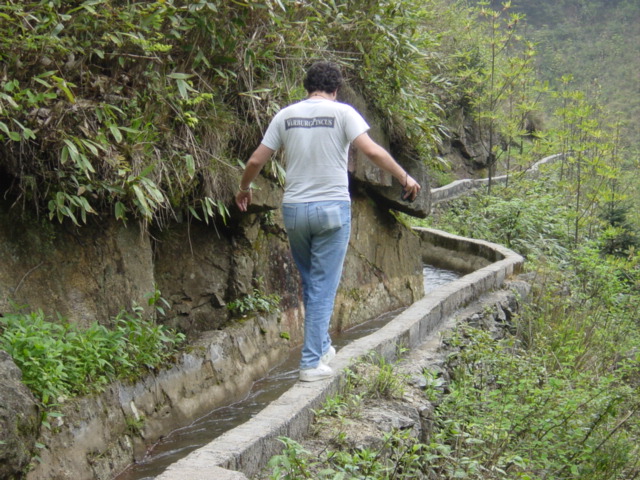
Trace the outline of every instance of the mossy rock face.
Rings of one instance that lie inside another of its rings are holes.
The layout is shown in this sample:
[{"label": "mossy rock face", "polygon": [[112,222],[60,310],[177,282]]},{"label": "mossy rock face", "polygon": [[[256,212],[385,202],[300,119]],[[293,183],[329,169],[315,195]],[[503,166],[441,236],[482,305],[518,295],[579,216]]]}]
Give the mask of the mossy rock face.
[{"label": "mossy rock face", "polygon": [[29,390],[21,381],[21,372],[6,352],[0,351],[0,399],[0,478],[14,478],[25,468],[31,459],[32,454],[36,441],[40,424],[39,410],[35,399]]},{"label": "mossy rock face", "polygon": [[41,309],[48,318],[56,318],[58,314],[81,327],[87,327],[96,321],[105,324],[122,310],[136,304],[148,308],[146,295],[154,291],[154,284],[151,239],[135,224],[124,226],[114,221],[108,220],[79,228],[69,224],[50,224],[48,228],[43,228],[39,223],[18,220],[0,203],[0,312],[16,311],[12,304],[25,306],[32,310]]}]

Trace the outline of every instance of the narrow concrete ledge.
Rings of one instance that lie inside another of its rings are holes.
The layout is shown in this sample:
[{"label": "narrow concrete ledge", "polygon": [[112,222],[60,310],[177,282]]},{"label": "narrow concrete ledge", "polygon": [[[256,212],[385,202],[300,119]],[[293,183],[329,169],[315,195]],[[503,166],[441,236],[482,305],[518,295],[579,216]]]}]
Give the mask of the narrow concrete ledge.
[{"label": "narrow concrete ledge", "polygon": [[[489,184],[489,178],[482,178],[480,179],[466,179],[455,181],[445,186],[437,188],[431,189],[431,205],[452,200],[458,197],[469,193],[473,190]],[[539,167],[547,163],[563,157],[565,154],[554,154],[540,160],[525,171],[529,175],[537,175]],[[508,175],[501,175],[492,178],[492,183],[497,184],[507,183]]]},{"label": "narrow concrete ledge", "polygon": [[[423,238],[424,250],[442,248],[447,245],[457,252],[467,252],[455,262],[466,265],[468,270],[479,262],[486,265],[426,295],[373,334],[354,341],[340,350],[331,365],[340,373],[354,361],[375,351],[389,361],[396,360],[400,347],[413,348],[419,345],[436,330],[457,310],[484,294],[501,287],[508,278],[521,270],[524,260],[521,256],[499,245],[460,237],[436,230],[419,228],[414,230]],[[160,480],[214,480],[226,479],[237,480],[255,475],[261,470],[271,457],[281,452],[282,444],[277,440],[280,435],[300,440],[306,433],[313,419],[313,409],[317,409],[327,397],[337,392],[343,375],[338,375],[332,379],[313,383],[296,383],[278,399],[270,404],[247,422],[231,430],[172,465],[155,479]]]}]

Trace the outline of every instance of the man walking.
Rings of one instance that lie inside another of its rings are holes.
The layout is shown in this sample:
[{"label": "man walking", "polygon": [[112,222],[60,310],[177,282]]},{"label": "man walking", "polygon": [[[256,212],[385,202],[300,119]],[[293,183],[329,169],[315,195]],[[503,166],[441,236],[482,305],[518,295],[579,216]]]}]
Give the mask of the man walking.
[{"label": "man walking", "polygon": [[329,62],[316,62],[308,70],[303,83],[309,97],[283,109],[274,116],[260,144],[247,162],[236,196],[236,203],[241,211],[245,211],[252,200],[251,184],[275,151],[284,147],[286,166],[285,189],[282,208],[284,222],[294,260],[301,276],[305,311],[304,338],[300,364],[300,380],[309,382],[329,378],[334,374],[329,364],[335,353],[329,334],[329,325],[349,240],[351,225],[350,197],[348,187],[348,152],[350,143],[364,153],[374,164],[393,175],[403,186],[406,200],[414,200],[421,187],[391,156],[386,150],[371,139],[368,134],[369,126],[359,113],[351,106],[335,101],[343,79],[338,66]]}]

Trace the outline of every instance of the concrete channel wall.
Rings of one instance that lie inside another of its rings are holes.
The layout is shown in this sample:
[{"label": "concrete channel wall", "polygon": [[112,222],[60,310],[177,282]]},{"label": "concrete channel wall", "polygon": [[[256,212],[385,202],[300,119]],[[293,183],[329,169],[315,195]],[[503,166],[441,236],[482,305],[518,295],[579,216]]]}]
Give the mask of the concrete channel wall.
[{"label": "concrete channel wall", "polygon": [[[506,280],[521,271],[524,260],[521,256],[502,246],[483,241],[468,239],[432,229],[416,228],[416,232],[421,238],[422,252],[425,262],[437,266],[470,273],[427,294],[374,333],[354,341],[338,351],[332,365],[337,372],[341,372],[355,360],[375,351],[389,361],[395,361],[400,347],[413,349],[423,342],[451,315],[482,295],[502,287]],[[338,392],[343,375],[338,374],[332,379],[311,383],[297,382],[279,398],[266,407],[247,422],[229,431],[170,466],[156,480],[242,480],[257,474],[270,458],[281,451],[282,445],[277,437],[284,436],[298,440],[305,436],[313,419],[313,410],[319,408],[326,398]]]},{"label": "concrete channel wall", "polygon": [[[490,179],[486,178],[480,179],[464,179],[453,182],[443,187],[431,189],[430,193],[432,205],[448,201],[469,193],[478,188],[488,185]],[[561,158],[565,155],[562,154],[555,154],[546,157],[538,161],[523,172],[528,175],[533,175],[537,174],[539,167],[545,164]],[[508,175],[502,175],[491,178],[492,184],[498,184],[506,183],[509,177]]]}]

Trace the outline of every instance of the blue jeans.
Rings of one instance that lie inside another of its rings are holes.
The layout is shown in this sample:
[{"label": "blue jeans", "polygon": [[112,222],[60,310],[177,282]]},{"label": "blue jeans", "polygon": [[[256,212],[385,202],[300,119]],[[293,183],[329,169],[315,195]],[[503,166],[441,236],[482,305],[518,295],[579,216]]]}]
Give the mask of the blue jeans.
[{"label": "blue jeans", "polygon": [[317,368],[321,356],[329,350],[331,343],[329,332],[329,325],[333,310],[334,302],[349,241],[351,226],[351,210],[349,201],[322,201],[305,203],[283,203],[283,217],[293,257],[301,276],[305,311],[304,332],[304,340],[301,357],[300,369]]}]

